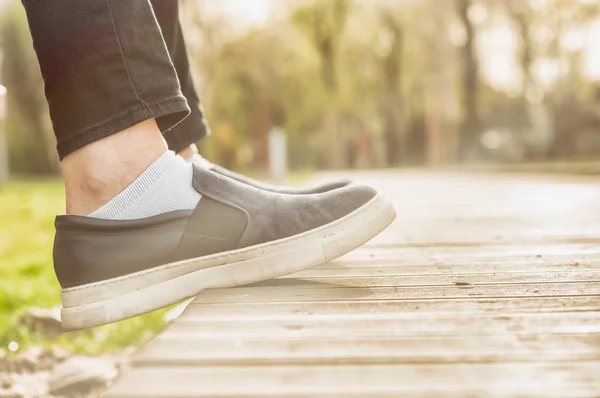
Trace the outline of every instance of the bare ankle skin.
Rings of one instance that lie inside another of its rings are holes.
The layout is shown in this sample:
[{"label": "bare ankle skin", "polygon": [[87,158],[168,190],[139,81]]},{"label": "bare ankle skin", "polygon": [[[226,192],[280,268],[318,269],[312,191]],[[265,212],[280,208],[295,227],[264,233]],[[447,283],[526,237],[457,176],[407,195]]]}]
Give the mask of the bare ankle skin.
[{"label": "bare ankle skin", "polygon": [[70,154],[64,158],[61,165],[65,182],[66,204],[66,213],[72,215],[87,215],[104,205],[122,191],[139,176],[157,159],[168,149],[167,145],[154,119],[150,119],[110,136],[94,142]]},{"label": "bare ankle skin", "polygon": [[190,158],[190,157],[199,153],[198,149],[196,145],[197,144],[192,144],[187,147],[178,153],[178,155],[185,159]]}]

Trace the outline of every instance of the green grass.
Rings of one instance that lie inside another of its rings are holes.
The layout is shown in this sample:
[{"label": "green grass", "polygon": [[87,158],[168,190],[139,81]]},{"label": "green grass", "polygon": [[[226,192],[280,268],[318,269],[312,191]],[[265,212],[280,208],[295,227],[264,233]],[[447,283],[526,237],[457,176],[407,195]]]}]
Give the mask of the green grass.
[{"label": "green grass", "polygon": [[136,345],[148,339],[162,329],[165,324],[163,318],[164,310],[83,332],[67,333],[52,337],[29,332],[26,327],[18,325],[17,319],[20,313],[30,307],[52,307],[60,304],[60,288],[55,277],[52,264],[52,249],[54,233],[53,223],[56,214],[64,212],[64,198],[62,181],[58,179],[52,180],[14,180],[0,188],[0,350],[5,349],[11,341],[17,342],[21,349],[34,344],[48,349],[57,345],[75,352],[93,354],[115,351],[125,346]]}]

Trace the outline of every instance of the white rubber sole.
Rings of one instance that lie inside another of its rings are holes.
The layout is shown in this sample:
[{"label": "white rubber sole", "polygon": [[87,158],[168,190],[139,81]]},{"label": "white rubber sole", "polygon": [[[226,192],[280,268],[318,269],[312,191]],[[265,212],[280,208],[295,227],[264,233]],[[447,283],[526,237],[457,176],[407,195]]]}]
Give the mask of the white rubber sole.
[{"label": "white rubber sole", "polygon": [[171,263],[117,278],[61,290],[62,322],[64,330],[78,330],[107,324],[162,308],[195,296],[204,289],[240,286],[294,273],[330,261],[351,251],[368,241],[385,229],[397,217],[393,206],[383,195],[379,194],[367,203],[339,220],[307,232],[287,238],[237,250]]}]

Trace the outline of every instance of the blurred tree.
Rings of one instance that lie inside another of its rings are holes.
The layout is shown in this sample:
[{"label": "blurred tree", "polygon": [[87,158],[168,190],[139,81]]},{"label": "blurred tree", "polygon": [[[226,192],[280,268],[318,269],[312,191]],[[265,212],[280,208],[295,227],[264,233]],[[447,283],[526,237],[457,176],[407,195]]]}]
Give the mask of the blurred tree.
[{"label": "blurred tree", "polygon": [[[456,10],[454,1],[442,1],[431,0],[420,4],[419,19],[415,20],[415,26],[422,31],[418,44],[425,57],[424,65],[419,74],[423,82],[423,90],[425,123],[427,131],[425,157],[428,164],[432,166],[439,166],[454,162],[457,156],[458,140],[457,122],[460,117],[459,84],[456,77],[460,75],[460,57],[457,57],[456,45],[452,42],[450,33],[454,27]],[[419,22],[424,18],[432,21],[426,24]]]},{"label": "blurred tree", "polygon": [[304,6],[296,10],[293,19],[296,24],[306,35],[310,42],[315,48],[320,57],[321,63],[322,81],[329,92],[336,93],[338,82],[337,74],[336,60],[341,39],[344,29],[349,11],[350,0],[314,0],[309,4]]},{"label": "blurred tree", "polygon": [[[215,139],[221,140],[220,130],[229,124],[232,138],[227,146],[221,141],[221,158],[230,167],[239,161],[234,157],[243,153],[244,146],[250,150],[252,162],[265,167],[267,158],[267,134],[273,125],[270,113],[270,106],[278,92],[280,82],[279,75],[281,69],[275,66],[282,59],[269,53],[277,50],[277,41],[265,31],[256,31],[224,45],[215,60],[219,67],[214,74],[212,84],[219,88],[210,105],[212,122],[215,126]],[[229,156],[223,156],[225,151],[229,152]]]},{"label": "blurred tree", "polygon": [[382,100],[381,108],[383,115],[384,133],[386,149],[386,160],[388,165],[396,165],[408,161],[408,150],[404,132],[402,109],[403,101],[401,82],[402,53],[403,31],[401,24],[397,16],[389,10],[383,9],[381,18],[383,31],[381,40],[385,41],[387,49],[382,58],[382,72],[384,84],[384,93]]},{"label": "blurred tree", "polygon": [[58,172],[58,161],[54,147],[54,140],[48,115],[47,107],[43,92],[43,84],[28,29],[23,9],[19,2],[14,1],[5,6],[0,24],[0,37],[3,56],[2,69],[2,83],[7,87],[7,114],[6,129],[9,154],[9,169],[15,173],[53,174]]},{"label": "blurred tree", "polygon": [[[520,98],[523,110],[532,126],[533,138],[544,130],[552,130],[542,135],[554,135],[554,146],[547,149],[554,155],[576,157],[579,150],[577,146],[586,123],[581,120],[584,114],[582,101],[585,94],[591,95],[591,86],[585,82],[582,70],[582,51],[585,44],[584,34],[589,28],[589,24],[597,21],[600,14],[600,3],[596,1],[577,1],[549,0],[545,2],[509,0],[500,3],[504,6],[519,38],[519,63],[522,77]],[[546,73],[541,73],[543,67]]]},{"label": "blurred tree", "polygon": [[180,18],[189,54],[196,64],[191,66],[197,88],[202,94],[203,102],[210,103],[215,94],[214,77],[218,71],[219,65],[217,61],[220,52],[224,45],[235,38],[234,31],[230,21],[222,15],[211,14],[208,10],[210,0],[180,0]]},{"label": "blurred tree", "polygon": [[341,135],[338,117],[338,81],[337,58],[341,40],[350,8],[350,0],[313,0],[312,2],[297,9],[293,16],[293,22],[306,36],[309,41],[314,47],[319,57],[321,65],[321,78],[329,98],[329,108],[326,117],[326,128],[329,138],[328,153],[328,166],[335,168],[345,167],[348,161],[344,159],[344,148],[346,143]]},{"label": "blurred tree", "polygon": [[525,100],[526,94],[534,84],[534,80],[532,74],[532,64],[534,60],[533,47],[531,31],[533,26],[532,15],[532,11],[528,1],[516,0],[507,0],[504,4],[510,17],[514,24],[519,38],[520,46],[519,63],[521,70],[521,97]]},{"label": "blurred tree", "polygon": [[463,118],[460,129],[460,147],[467,150],[475,144],[481,131],[479,88],[479,65],[476,44],[476,28],[471,20],[470,14],[470,10],[473,4],[473,0],[456,0],[456,5],[459,18],[464,30],[465,38],[464,43],[461,47],[462,83],[462,88],[461,92],[462,100],[462,108]]}]

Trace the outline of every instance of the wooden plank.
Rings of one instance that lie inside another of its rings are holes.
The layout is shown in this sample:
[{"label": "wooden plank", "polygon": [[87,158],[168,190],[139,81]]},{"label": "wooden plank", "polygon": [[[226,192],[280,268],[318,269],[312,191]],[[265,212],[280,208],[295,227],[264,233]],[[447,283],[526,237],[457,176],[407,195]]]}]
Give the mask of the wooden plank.
[{"label": "wooden plank", "polygon": [[600,259],[600,245],[594,243],[588,244],[536,245],[527,245],[519,244],[499,246],[436,246],[421,248],[417,250],[400,246],[378,247],[363,247],[345,255],[338,260],[343,262],[356,261],[391,260],[401,261],[405,259],[417,258],[438,259],[450,258],[456,260],[484,259],[489,258],[495,260],[510,260],[514,258],[529,259],[536,261],[541,261],[545,258],[559,257],[572,259],[581,256],[595,256],[596,260]]},{"label": "wooden plank", "polygon": [[276,289],[255,287],[212,290],[205,290],[198,295],[196,300],[203,303],[240,302],[258,301],[267,302],[304,302],[349,300],[356,301],[385,300],[403,300],[465,298],[534,297],[548,297],[589,296],[600,296],[600,282],[588,282],[586,283],[553,283],[518,285],[507,284],[501,285],[440,286],[432,287],[420,286],[384,287],[332,287],[325,289],[313,287],[299,289],[295,288]]},{"label": "wooden plank", "polygon": [[[470,233],[471,237],[470,239],[457,240],[457,239],[435,241],[431,240],[419,241],[411,237],[409,231],[402,231],[399,227],[394,233],[393,240],[391,235],[388,231],[393,230],[396,225],[394,223],[391,228],[379,235],[371,241],[362,246],[362,249],[381,249],[397,247],[417,249],[443,247],[484,247],[495,246],[502,247],[507,246],[522,245],[579,244],[595,244],[600,243],[600,227],[597,227],[592,230],[586,228],[574,227],[575,233],[570,235],[548,236],[542,236],[534,234],[529,234],[525,237],[521,236],[501,236],[495,235],[492,239],[482,240],[480,232],[466,229],[461,227],[463,233]],[[415,220],[402,220],[402,224],[409,223],[412,231],[415,227]],[[447,228],[448,234],[453,233],[452,228]],[[416,229],[424,227],[417,222]],[[436,229],[438,231],[446,229],[441,229],[438,224]],[[433,220],[439,224],[443,220]],[[494,229],[496,225],[491,225]]]},{"label": "wooden plank", "polygon": [[533,245],[559,243],[592,243],[597,242],[600,232],[600,220],[587,220],[583,223],[580,219],[566,220],[558,220],[553,216],[548,216],[548,220],[541,220],[533,218],[516,218],[508,222],[496,219],[464,219],[457,221],[450,217],[445,217],[425,219],[399,219],[387,230],[377,237],[376,241],[377,245],[401,245],[413,247],[476,245],[496,245],[513,244],[517,242]]},{"label": "wooden plank", "polygon": [[483,268],[487,267],[499,269],[515,269],[515,267],[526,268],[533,271],[547,267],[576,267],[583,266],[596,269],[600,268],[600,254],[583,254],[575,252],[562,255],[540,256],[532,254],[510,256],[506,255],[488,256],[476,255],[466,256],[457,254],[440,256],[430,255],[423,251],[418,254],[413,253],[409,255],[399,252],[393,255],[372,253],[368,252],[359,253],[354,256],[345,256],[333,262],[321,265],[315,269],[365,268],[404,267],[435,267],[458,268],[479,267]]},{"label": "wooden plank", "polygon": [[379,262],[364,262],[356,264],[334,263],[316,267],[288,276],[290,278],[353,277],[359,277],[385,275],[392,276],[463,275],[477,275],[482,274],[491,275],[528,273],[526,274],[547,272],[551,273],[566,272],[576,270],[580,272],[595,271],[599,269],[598,263],[573,262],[569,264],[562,261],[553,264],[548,262],[541,264],[535,264],[526,261],[507,264],[503,262],[493,263],[484,263],[478,262],[470,264],[466,263],[453,264],[449,265],[447,263],[435,265],[400,265],[396,262],[386,265]]},{"label": "wooden plank", "polygon": [[462,267],[473,266],[507,268],[516,266],[531,267],[533,272],[537,267],[552,266],[577,266],[577,264],[586,265],[592,268],[598,268],[600,265],[600,255],[591,255],[587,256],[574,254],[573,255],[559,256],[540,258],[530,256],[512,257],[478,258],[469,258],[449,257],[442,259],[431,257],[422,256],[417,258],[401,257],[359,259],[356,261],[349,259],[338,260],[330,263],[323,264],[318,268],[327,269],[334,269],[354,267],[357,268],[395,267],[400,266],[406,267],[411,266],[444,266],[448,268],[453,267]]},{"label": "wooden plank", "polygon": [[[322,316],[316,315],[292,317],[282,319],[270,320],[246,318],[215,319],[196,315],[191,311],[169,327],[168,333],[179,338],[195,335],[205,337],[217,336],[231,338],[240,338],[246,336],[269,338],[354,338],[358,339],[369,338],[393,338],[407,336],[440,335],[491,335],[500,333],[547,334],[559,334],[600,333],[600,312],[535,313],[529,314],[481,314],[461,317],[454,313],[401,317],[384,317],[367,313],[353,314],[342,316]],[[241,305],[240,312],[244,311]]]},{"label": "wooden plank", "polygon": [[231,303],[227,302],[207,304],[197,300],[190,303],[184,316],[194,316],[217,320],[239,319],[270,320],[295,318],[305,316],[341,317],[367,313],[374,317],[408,317],[437,316],[447,314],[453,314],[466,317],[481,314],[508,315],[515,313],[548,313],[600,311],[600,300],[596,297],[577,296],[571,297],[517,298],[483,299],[467,299],[399,301],[377,300],[359,302],[349,301],[287,302],[259,302]]},{"label": "wooden plank", "polygon": [[293,275],[240,287],[242,289],[263,287],[264,288],[300,288],[363,287],[392,287],[415,286],[454,286],[458,284],[485,285],[508,284],[535,284],[600,282],[600,269],[596,270],[578,271],[519,273],[484,273],[474,274],[410,275],[383,275],[356,277],[339,276],[323,277],[312,277],[298,278]]},{"label": "wooden plank", "polygon": [[166,334],[155,339],[134,361],[135,366],[158,365],[162,366],[244,364],[307,364],[340,364],[454,363],[571,361],[576,360],[600,360],[600,338],[600,334],[521,336],[506,334],[499,335],[428,337],[421,336],[401,338],[372,338],[358,339],[342,337],[311,339],[266,339],[258,336],[254,338],[247,336],[232,338],[225,336],[212,337],[192,335],[182,338],[177,334]]},{"label": "wooden plank", "polygon": [[574,361],[573,362],[529,363],[436,364],[382,365],[346,365],[280,366],[276,365],[242,366],[180,366],[135,368],[117,382],[107,397],[112,398],[138,398],[150,396],[157,398],[248,397],[280,397],[289,398],[312,397],[349,397],[396,398],[400,396],[421,397],[451,397],[462,398],[470,396],[501,397],[538,397],[542,398],[587,397],[594,398],[600,394],[600,384],[598,380],[598,361]]}]

